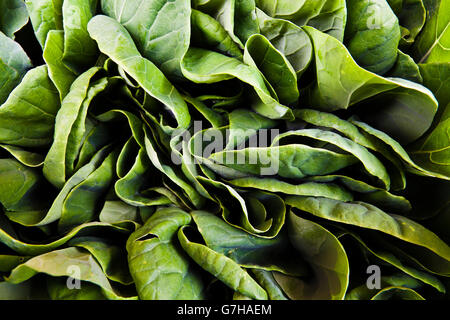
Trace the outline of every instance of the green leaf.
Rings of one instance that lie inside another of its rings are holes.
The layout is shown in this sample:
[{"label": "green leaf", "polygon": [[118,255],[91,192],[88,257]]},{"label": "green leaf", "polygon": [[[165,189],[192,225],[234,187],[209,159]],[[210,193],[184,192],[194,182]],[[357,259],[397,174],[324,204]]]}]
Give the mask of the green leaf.
[{"label": "green leaf", "polygon": [[[336,186],[343,186],[348,190],[352,192],[355,200],[366,202],[380,207],[389,209],[404,213],[411,211],[411,203],[404,197],[393,194],[381,188],[375,187],[362,181],[343,175],[326,175],[322,176],[315,176],[305,179],[308,181],[312,181],[312,183],[326,183],[326,186],[332,182],[335,183],[340,183]],[[347,201],[342,199],[338,199],[331,197],[327,197],[329,198],[343,201]]]},{"label": "green leaf", "polygon": [[22,0],[5,0],[0,3],[0,31],[10,38],[14,39],[14,34],[27,24],[28,20],[28,13],[25,4]]},{"label": "green leaf", "polygon": [[213,110],[213,109],[208,107],[207,105],[197,98],[193,98],[189,96],[183,95],[184,99],[198,111],[202,114],[207,121],[214,127],[222,127],[224,124],[225,120],[223,115]]},{"label": "green leaf", "polygon": [[58,93],[48,76],[47,66],[44,65],[33,69],[27,72],[22,81],[11,93],[6,101],[0,108],[0,142],[17,146],[33,147],[40,147],[48,145],[52,140],[56,114],[60,106],[59,97]]},{"label": "green leaf", "polygon": [[58,224],[58,228],[61,230],[67,230],[75,226],[94,220],[96,217],[97,210],[104,196],[112,184],[113,180],[115,177],[115,163],[117,159],[117,152],[113,151],[103,161],[84,181],[74,187],[67,195],[64,201],[60,218]]},{"label": "green leaf", "polygon": [[370,150],[380,154],[389,161],[393,165],[385,167],[387,168],[392,184],[393,190],[404,189],[406,184],[406,179],[404,175],[404,170],[401,162],[390,152],[388,148],[374,138],[365,134],[354,124],[349,121],[341,119],[333,114],[310,109],[301,109],[295,111],[295,117],[308,123],[318,127],[325,127],[337,131],[358,144],[365,147]]},{"label": "green leaf", "polygon": [[188,49],[190,36],[190,24],[191,8],[189,0],[149,0],[145,1],[137,0],[122,0],[116,1],[102,0],[102,11],[109,16],[115,19],[125,27],[133,38],[142,56],[153,62],[164,74],[170,78],[181,78],[180,61]]},{"label": "green leaf", "polygon": [[101,267],[107,278],[125,285],[128,285],[134,283],[129,272],[127,262],[127,253],[123,245],[119,245],[113,241],[104,238],[92,237],[78,237],[69,241],[68,246],[83,248],[91,253],[95,258]]},{"label": "green leaf", "polygon": [[272,196],[266,194],[267,200],[269,207],[276,208],[271,212],[268,217],[266,209],[263,203],[256,198],[265,196],[262,194],[251,196],[242,195],[230,186],[224,183],[203,177],[199,175],[198,180],[209,192],[209,195],[213,194],[212,199],[220,204],[223,219],[230,224],[236,227],[247,231],[252,234],[256,234],[265,238],[272,238],[278,233],[284,222],[285,206],[281,199],[274,195]]},{"label": "green leaf", "polygon": [[379,291],[375,296],[373,296],[371,300],[391,300],[389,299],[398,300],[425,300],[422,296],[412,289],[408,288],[398,287],[389,287]]},{"label": "green leaf", "polygon": [[247,178],[240,178],[227,181],[229,183],[234,186],[241,188],[251,188],[290,195],[297,195],[312,196],[325,197],[343,201],[349,201],[353,200],[352,194],[345,189],[335,184],[329,183],[321,183],[309,182],[294,184],[275,179],[269,178],[245,177]]},{"label": "green leaf", "polygon": [[93,222],[80,225],[73,229],[71,231],[55,240],[45,243],[38,244],[34,243],[27,243],[19,240],[5,230],[5,227],[0,220],[0,241],[7,246],[16,252],[23,255],[31,255],[33,256],[54,250],[68,242],[71,239],[80,233],[84,235],[94,234],[108,230],[120,233],[128,233],[128,230],[108,223],[98,222]]},{"label": "green leaf", "polygon": [[25,150],[15,146],[9,145],[0,144],[0,148],[2,148],[6,151],[10,153],[15,159],[26,166],[31,167],[39,167],[43,164],[44,160],[44,156],[41,154]]},{"label": "green leaf", "polygon": [[315,148],[300,144],[291,144],[280,146],[252,148],[247,148],[234,151],[225,151],[213,153],[208,158],[233,169],[251,175],[263,175],[268,176],[277,174],[285,178],[298,179],[313,175],[324,174],[328,174],[349,166],[354,164],[358,160],[351,155],[338,153],[320,148]]},{"label": "green leaf", "polygon": [[281,103],[286,104],[290,104],[294,103],[298,100],[299,96],[297,85],[297,77],[295,71],[285,56],[272,45],[267,38],[260,34],[256,34],[248,38],[245,47],[244,58],[244,62],[250,65],[254,65],[264,75],[275,91]]},{"label": "green leaf", "polygon": [[438,114],[442,114],[443,110],[448,103],[450,103],[450,62],[444,62],[442,63],[432,63],[420,64],[419,67],[424,80],[424,85],[428,87],[434,94],[439,102],[440,107],[438,110]]},{"label": "green leaf", "polygon": [[282,19],[276,19],[268,16],[262,10],[256,9],[261,34],[265,36],[272,44],[275,48],[283,54],[290,63],[299,77],[306,69],[309,65],[312,59],[312,44],[306,32],[301,28],[289,21]]},{"label": "green leaf", "polygon": [[367,70],[381,75],[387,72],[394,64],[397,58],[397,51],[400,38],[400,29],[398,19],[386,1],[368,0],[346,0],[347,6],[348,21],[345,31],[345,42],[349,51],[359,66]]},{"label": "green leaf", "polygon": [[129,171],[121,178],[115,182],[115,191],[118,197],[127,204],[135,206],[143,206],[162,205],[171,203],[170,199],[163,195],[157,192],[155,194],[144,192],[154,186],[151,177],[155,177],[155,170],[152,170],[152,165],[144,149],[140,149],[138,154],[135,159],[135,161]]},{"label": "green leaf", "polygon": [[267,300],[267,294],[265,290],[243,269],[239,265],[229,258],[201,244],[189,241],[185,233],[185,226],[178,231],[178,239],[185,252],[199,265],[229,287],[248,297],[259,300]]},{"label": "green leaf", "polygon": [[421,174],[421,175],[432,176],[448,180],[448,178],[438,170],[431,168],[431,171],[416,164],[410,157],[404,148],[396,141],[383,132],[374,128],[373,128],[366,124],[356,120],[350,120],[355,124],[369,134],[372,135],[381,141],[395,153],[406,165],[411,172]]},{"label": "green leaf", "polygon": [[24,263],[30,257],[26,257],[11,255],[7,255],[4,254],[0,255],[0,272],[9,272],[20,264]]},{"label": "green leaf", "polygon": [[349,264],[346,253],[342,245],[334,235],[318,224],[295,215],[291,212],[288,218],[288,232],[290,241],[294,247],[305,259],[310,264],[313,271],[313,278],[305,280],[300,278],[296,278],[278,273],[274,273],[274,278],[283,289],[289,298],[297,300],[343,300],[347,289],[349,278]]},{"label": "green leaf", "polygon": [[[339,299],[448,299],[450,284],[450,198],[450,120],[449,0],[16,0],[0,0],[0,277],[0,299],[98,300],[103,299],[232,299],[236,300]],[[381,266],[381,288],[367,288],[367,266]],[[70,290],[74,275],[82,288]]]},{"label": "green leaf", "polygon": [[185,77],[197,83],[213,83],[231,79],[235,77],[252,86],[261,100],[262,104],[253,105],[254,110],[260,114],[271,119],[292,118],[292,111],[287,107],[279,103],[271,94],[262,75],[255,67],[247,65],[237,59],[225,56],[219,53],[198,48],[191,47],[184,57],[181,63],[182,71]]},{"label": "green leaf", "polygon": [[88,282],[83,281],[81,285],[81,289],[76,290],[68,288],[67,284],[67,280],[63,278],[56,278],[52,277],[47,279],[47,289],[51,300],[105,300],[106,298],[103,293],[101,288],[95,285]]},{"label": "green leaf", "polygon": [[97,4],[97,0],[65,0],[63,3],[62,10],[64,34],[64,46],[63,61],[70,69],[76,73],[80,73],[86,70],[95,63],[98,55],[98,51],[95,42],[91,39],[87,30],[87,25],[90,19],[95,15]]},{"label": "green leaf", "polygon": [[311,26],[328,34],[342,41],[344,36],[344,30],[347,19],[346,0],[320,0],[312,2],[305,0],[296,1],[284,0],[273,1],[271,0],[256,0],[257,7],[266,12],[269,16],[291,21],[300,27],[307,25]]},{"label": "green leaf", "polygon": [[229,134],[226,149],[234,149],[247,141],[248,139],[257,134],[260,129],[268,129],[272,128],[276,126],[276,122],[270,119],[261,116],[256,113],[243,109],[236,109],[228,114],[229,120],[229,128],[228,130]]},{"label": "green leaf", "polygon": [[190,184],[186,182],[184,178],[180,172],[168,164],[164,162],[161,154],[160,156],[154,146],[154,142],[151,138],[147,130],[146,129],[145,144],[145,148],[148,156],[153,165],[160,171],[165,175],[178,186],[184,190],[187,195],[189,199],[196,208],[201,207],[204,202],[204,200],[196,190]]},{"label": "green leaf", "polygon": [[[4,209],[10,211],[44,210],[48,203],[48,196],[44,190],[48,188],[46,181],[42,177],[40,173],[37,169],[27,167],[13,159],[0,159],[0,180],[3,182],[0,186],[0,202]],[[49,193],[50,189],[46,192]]]},{"label": "green leaf", "polygon": [[426,19],[426,10],[422,0],[388,0],[389,4],[397,16],[399,20],[400,25],[402,29],[402,36],[400,44],[401,48],[406,48],[410,46],[415,40],[417,36],[421,31],[425,23]]},{"label": "green leaf", "polygon": [[[102,288],[106,295],[113,299],[128,299],[117,295],[99,265],[90,254],[81,249],[71,247],[65,249],[57,250],[35,257],[16,267],[6,279],[9,283],[16,284],[21,283],[29,279],[38,273],[44,273],[54,277],[60,277],[64,276],[90,282]],[[74,269],[76,274],[74,276]]]},{"label": "green leaf", "polygon": [[130,221],[134,222],[138,226],[140,225],[136,221],[140,220],[138,215],[139,213],[138,207],[133,206],[129,205],[122,201],[118,200],[106,200],[102,209],[99,215],[99,222],[114,223]]},{"label": "green leaf", "polygon": [[301,256],[292,256],[292,248],[289,244],[286,233],[282,233],[270,239],[266,239],[249,233],[239,229],[227,223],[220,218],[208,212],[202,211],[193,211],[191,213],[196,225],[208,248],[231,259],[242,267],[247,268],[256,269],[254,268],[270,271],[276,271],[294,275],[303,276],[309,272]]},{"label": "green leaf", "polygon": [[44,48],[43,57],[47,65],[48,69],[49,76],[58,90],[60,95],[60,100],[63,101],[64,97],[69,93],[71,85],[76,80],[76,75],[63,63],[64,43],[64,32],[61,30],[52,30],[48,32],[48,33]]},{"label": "green leaf", "polygon": [[103,147],[108,144],[112,143],[115,137],[114,132],[111,127],[109,127],[103,123],[99,123],[92,127],[91,119],[87,119],[87,131],[84,136],[84,141],[82,142],[74,170],[76,171],[84,165]]},{"label": "green leaf", "polygon": [[425,25],[421,33],[417,38],[413,49],[414,57],[419,63],[430,62],[448,62],[450,58],[450,18],[447,13],[450,11],[450,2],[447,0],[429,0],[424,2],[427,12],[427,17]]},{"label": "green leaf", "polygon": [[198,47],[206,47],[239,59],[242,59],[243,55],[238,45],[227,32],[219,22],[209,15],[197,10],[193,9],[191,15],[191,26],[192,30],[191,45]]},{"label": "green leaf", "polygon": [[7,99],[10,93],[20,82],[28,69],[32,67],[31,61],[21,46],[13,40],[7,37],[4,33],[0,31],[0,104],[3,104]]},{"label": "green leaf", "polygon": [[412,158],[420,165],[431,171],[439,173],[450,178],[450,163],[448,160],[448,156],[450,145],[450,123],[449,119],[450,111],[450,62],[442,63],[428,63],[419,65],[424,79],[424,84],[432,90],[439,102],[439,108],[432,127],[428,134],[414,144],[410,148]]},{"label": "green leaf", "polygon": [[[341,109],[346,109],[350,106],[355,105],[354,111],[360,110],[364,121],[389,134],[401,142],[406,144],[419,138],[430,126],[437,109],[437,101],[428,89],[418,84],[399,78],[391,79],[378,76],[359,67],[351,57],[346,47],[334,38],[309,27],[304,27],[312,39],[315,51],[317,82],[309,91],[311,104],[318,108],[330,111]],[[365,104],[360,102],[366,100]],[[380,110],[379,105],[383,106]]]},{"label": "green leaf", "polygon": [[[28,226],[43,226],[60,219],[63,213],[64,202],[71,191],[79,185],[84,183],[85,185],[92,181],[87,180],[94,171],[100,166],[107,155],[108,147],[106,147],[101,150],[92,158],[90,162],[78,170],[64,185],[48,210],[49,211],[35,212],[17,212],[13,214],[7,213],[9,218],[15,222]],[[95,173],[93,177],[97,176]],[[85,183],[86,179],[88,182]]]},{"label": "green leaf", "polygon": [[[345,229],[345,232],[356,240],[369,254],[374,256],[379,259],[379,260],[389,264],[401,271],[403,276],[400,279],[406,278],[410,282],[418,282],[417,279],[435,288],[440,292],[444,292],[446,291],[444,286],[438,278],[417,268],[411,267],[409,262],[410,257],[406,257],[406,253],[399,249],[395,250],[389,250],[390,248],[384,245],[384,243],[369,238],[363,239],[355,233]],[[394,282],[392,281],[398,279],[387,279],[383,277],[382,282],[387,281],[391,285],[405,285],[405,283]],[[349,295],[345,296],[347,300],[353,293],[349,292]],[[366,284],[364,289],[367,290]]]},{"label": "green leaf", "polygon": [[299,209],[310,213],[321,218],[342,223],[379,231],[414,245],[413,247],[420,255],[422,251],[427,255],[421,263],[429,263],[435,265],[441,274],[449,274],[450,270],[450,247],[435,234],[418,223],[399,215],[391,214],[386,213],[374,206],[361,202],[343,202],[331,199],[295,196],[290,196],[285,199],[287,204]]},{"label": "green leaf", "polygon": [[415,147],[411,155],[418,164],[431,171],[443,175],[448,181],[450,178],[450,103],[445,106],[439,122],[433,130],[418,147]]},{"label": "green leaf", "polygon": [[[159,69],[150,61],[142,57],[135,45],[130,35],[123,26],[111,18],[101,15],[99,15],[90,20],[88,27],[88,31],[90,35],[97,43],[101,52],[107,55],[127,72],[147,93],[167,106],[174,115],[180,128],[187,128],[190,123],[190,117],[187,106],[182,97]],[[147,76],[152,73],[152,77]]]},{"label": "green leaf", "polygon": [[[380,288],[369,289],[366,284],[360,286],[352,289],[346,296],[345,300],[368,300],[372,299],[376,296],[380,293],[380,297],[390,298],[392,294],[388,294],[391,289],[395,297],[395,292],[399,289],[401,291],[409,291],[405,293],[407,294],[410,292],[416,292],[412,289],[416,289],[420,288],[420,284],[414,279],[408,276],[401,274],[394,274],[387,276],[382,276],[380,279]],[[402,292],[400,293],[399,298],[402,299]],[[382,293],[386,290],[386,294]]]},{"label": "green leaf", "polygon": [[243,47],[248,38],[253,34],[258,33],[258,24],[255,15],[255,0],[212,0],[210,1],[194,0],[193,3],[194,8],[208,14],[218,21],[228,33],[233,40],[235,42],[241,47]]},{"label": "green leaf", "polygon": [[273,140],[272,144],[279,143],[283,144],[283,139],[290,138],[288,142],[295,141],[295,136],[311,138],[331,144],[344,151],[355,156],[364,166],[367,171],[373,176],[379,179],[379,180],[385,189],[389,190],[390,186],[390,179],[386,169],[382,163],[371,153],[364,147],[350,140],[332,132],[318,129],[304,129],[300,130],[293,130],[279,135]]},{"label": "green leaf", "polygon": [[288,300],[288,299],[283,292],[274,278],[272,272],[267,271],[258,269],[252,269],[252,273],[256,276],[255,277],[262,287],[266,290],[270,300]]},{"label": "green leaf", "polygon": [[236,35],[243,43],[247,42],[251,35],[259,33],[259,29],[257,20],[256,15],[256,7],[255,0],[235,0],[234,17],[234,21],[235,25],[234,27],[234,31]]},{"label": "green leaf", "polygon": [[[91,100],[106,84],[105,82],[99,84],[88,91],[92,79],[99,70],[99,68],[93,67],[78,77],[74,82],[69,93],[66,95],[56,116],[55,123],[54,138],[53,143],[46,157],[44,164],[43,172],[46,178],[56,187],[61,188],[67,179],[72,173],[74,166],[74,160],[78,154],[79,142],[84,130],[84,119]],[[78,120],[80,114],[80,119]]]},{"label": "green leaf", "polygon": [[203,295],[203,284],[192,264],[180,248],[176,241],[176,234],[179,228],[189,223],[191,218],[188,214],[177,208],[168,208],[159,210],[152,215],[143,226],[135,231],[130,237],[127,242],[128,259],[130,271],[135,283],[140,299],[147,300],[176,300],[181,299],[187,300],[202,299]]},{"label": "green leaf", "polygon": [[399,50],[398,52],[397,59],[391,70],[390,69],[387,76],[391,77],[401,78],[419,83],[423,83],[423,79],[418,66],[410,56],[406,54]]},{"label": "green leaf", "polygon": [[37,38],[42,48],[44,48],[48,32],[52,30],[63,30],[62,19],[62,5],[63,1],[57,0],[25,0],[29,15]]}]

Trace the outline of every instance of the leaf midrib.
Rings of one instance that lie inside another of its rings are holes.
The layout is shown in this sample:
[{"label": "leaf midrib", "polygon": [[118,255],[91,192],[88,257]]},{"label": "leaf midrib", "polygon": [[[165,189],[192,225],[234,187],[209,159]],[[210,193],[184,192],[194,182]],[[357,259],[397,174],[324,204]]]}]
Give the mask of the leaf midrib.
[{"label": "leaf midrib", "polygon": [[[450,22],[448,22],[446,26],[441,33],[436,39],[433,43],[432,45],[422,58],[420,59],[418,63],[423,63],[426,61],[433,50],[440,41],[440,40],[447,30],[450,25]],[[436,27],[435,34],[437,34],[438,22],[437,20],[436,22]]]}]

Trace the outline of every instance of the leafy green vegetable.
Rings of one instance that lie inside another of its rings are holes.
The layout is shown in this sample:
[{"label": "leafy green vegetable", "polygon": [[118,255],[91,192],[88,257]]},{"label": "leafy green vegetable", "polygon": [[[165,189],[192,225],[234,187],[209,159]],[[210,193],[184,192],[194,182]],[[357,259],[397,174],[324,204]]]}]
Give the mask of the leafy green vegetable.
[{"label": "leafy green vegetable", "polygon": [[425,23],[426,19],[426,10],[424,5],[423,0],[389,0],[387,1],[398,18],[400,23],[402,36],[400,44],[401,48],[408,48],[414,42],[416,37],[421,31]]},{"label": "leafy green vegetable", "polygon": [[[335,39],[310,27],[304,29],[310,34],[315,48],[317,83],[310,91],[310,103],[328,111],[333,111],[339,109],[345,109],[354,104],[358,109],[367,108],[368,110],[361,111],[365,121],[388,133],[401,142],[406,144],[419,138],[430,126],[437,109],[437,102],[433,95],[427,88],[400,78],[390,79],[378,76],[358,66],[352,58],[346,47]],[[370,105],[361,101],[372,97]],[[384,106],[380,109],[373,106]],[[411,125],[412,121],[415,125]]]},{"label": "leafy green vegetable", "polygon": [[42,47],[44,47],[46,42],[47,34],[52,30],[63,30],[62,17],[62,7],[63,1],[57,0],[58,1],[48,0],[25,0],[31,22],[37,39]]},{"label": "leafy green vegetable", "polygon": [[83,71],[91,66],[97,60],[97,48],[94,41],[90,37],[87,31],[87,25],[89,21],[96,12],[97,0],[69,1],[63,1],[62,12],[63,17],[64,39],[63,61],[70,69],[76,72]]},{"label": "leafy green vegetable", "polygon": [[4,103],[10,93],[20,82],[28,69],[32,68],[31,62],[22,47],[15,41],[7,37],[4,33],[0,31],[0,66],[1,70],[0,83],[0,103]]},{"label": "leafy green vegetable", "polygon": [[296,102],[298,98],[297,79],[295,72],[293,68],[281,52],[271,45],[270,41],[262,35],[256,34],[249,38],[246,44],[246,50],[244,56],[244,61],[251,65],[253,65],[259,69],[274,89],[281,103],[288,104]]},{"label": "leafy green vegetable", "polygon": [[[146,92],[166,105],[172,110],[181,128],[186,128],[190,122],[190,116],[187,110],[186,104],[176,89],[171,85],[162,72],[148,60],[142,57],[134,44],[132,39],[125,29],[116,21],[105,16],[97,16],[90,21],[88,28],[90,36],[97,41],[100,51],[110,56],[112,60],[116,62],[142,86]],[[150,78],[146,77],[148,72],[154,75]],[[107,28],[109,31],[105,33],[103,28]]]},{"label": "leafy green vegetable", "polygon": [[14,39],[14,34],[27,24],[28,20],[28,12],[24,2],[20,0],[6,0],[1,2],[0,7],[0,31],[9,37]]},{"label": "leafy green vegetable", "polygon": [[294,248],[300,252],[310,264],[313,271],[313,280],[307,281],[276,273],[274,275],[275,279],[291,299],[318,299],[339,300],[343,298],[347,289],[349,274],[349,266],[346,254],[341,244],[331,233],[321,226],[311,221],[306,220],[291,213],[289,216],[288,227],[289,237]]},{"label": "leafy green vegetable", "polygon": [[413,52],[416,60],[420,63],[429,62],[433,62],[448,61],[449,58],[448,47],[450,39],[450,31],[449,27],[450,23],[450,19],[446,13],[450,8],[450,3],[445,0],[424,1],[427,11],[427,19],[423,30],[419,35],[415,43]]},{"label": "leafy green vegetable", "polygon": [[180,78],[181,74],[179,63],[189,46],[190,32],[190,1],[186,0],[164,1],[157,1],[123,0],[117,1],[101,0],[102,11],[122,24],[128,31],[136,42],[136,44],[143,56],[153,62],[162,72],[170,77],[176,76]]},{"label": "leafy green vegetable", "polygon": [[202,299],[203,286],[201,280],[196,274],[186,257],[184,253],[180,252],[179,246],[175,241],[175,236],[179,228],[189,223],[191,219],[189,215],[181,210],[175,208],[158,210],[146,223],[146,224],[131,234],[127,242],[128,259],[131,273],[135,282],[140,299]]},{"label": "leafy green vegetable", "polygon": [[70,247],[70,248],[53,251],[33,258],[13,269],[10,275],[7,279],[8,282],[15,284],[21,283],[29,279],[37,273],[41,272],[49,274],[53,276],[61,276],[70,275],[70,269],[74,267],[79,267],[80,273],[77,279],[93,283],[101,287],[105,294],[114,299],[125,299],[116,294],[101,270],[98,264],[89,253],[85,253],[81,249]]},{"label": "leafy green vegetable", "polygon": [[189,241],[184,232],[184,227],[178,231],[178,237],[181,245],[186,252],[196,263],[219,279],[232,289],[237,291],[246,296],[256,299],[267,299],[267,294],[264,289],[260,287],[256,281],[243,269],[239,265],[229,258],[201,244]]},{"label": "leafy green vegetable", "polygon": [[398,52],[397,59],[393,67],[388,73],[389,76],[398,78],[402,78],[419,83],[423,82],[422,76],[419,70],[419,67],[410,56],[404,53],[399,50]]},{"label": "leafy green vegetable", "polygon": [[27,72],[21,82],[11,93],[6,101],[0,108],[0,142],[8,144],[26,147],[38,147],[45,146],[52,142],[52,136],[55,124],[55,118],[60,106],[59,96],[53,84],[48,76],[48,71],[46,66],[39,66]]},{"label": "leafy green vegetable", "polygon": [[64,45],[64,32],[60,30],[51,30],[48,34],[43,53],[43,58],[47,64],[49,76],[60,93],[61,102],[70,90],[72,84],[76,78],[76,75],[63,63]]},{"label": "leafy green vegetable", "polygon": [[348,21],[345,32],[345,43],[352,56],[358,63],[362,67],[372,72],[379,74],[383,74],[391,68],[395,62],[397,55],[397,50],[400,38],[400,28],[397,18],[387,2],[370,0],[361,1],[355,0],[347,0],[347,5]]},{"label": "leafy green vegetable", "polygon": [[219,22],[209,15],[197,10],[192,10],[191,17],[191,23],[192,31],[191,44],[199,47],[206,46],[228,55],[238,58],[242,58],[242,53],[238,45],[227,32]]},{"label": "leafy green vegetable", "polygon": [[312,56],[312,45],[309,38],[303,29],[289,21],[282,19],[271,18],[262,11],[257,9],[257,13],[261,34],[271,41],[274,47],[282,53],[290,63],[298,75],[304,72],[310,63]]},{"label": "leafy green vegetable", "polygon": [[275,94],[270,92],[260,71],[254,66],[245,64],[238,60],[215,52],[197,48],[190,48],[183,59],[181,65],[183,73],[187,78],[195,82],[202,83],[213,83],[234,78],[235,77],[253,86],[260,100],[253,105],[254,110],[262,115],[272,119],[285,118],[291,118],[291,110],[277,101]]},{"label": "leafy green vegetable", "polygon": [[1,0],[0,5],[0,276],[0,299],[107,300],[400,300],[448,300],[450,288],[450,123],[449,0],[437,0]]},{"label": "leafy green vegetable", "polygon": [[287,0],[283,0],[274,2],[269,0],[257,0],[256,2],[258,7],[269,15],[273,17],[279,18],[291,21],[299,26],[309,25],[319,30],[327,33],[342,41],[347,18],[346,9],[346,1],[342,0],[321,0],[315,3],[310,2],[305,0],[293,2]]}]

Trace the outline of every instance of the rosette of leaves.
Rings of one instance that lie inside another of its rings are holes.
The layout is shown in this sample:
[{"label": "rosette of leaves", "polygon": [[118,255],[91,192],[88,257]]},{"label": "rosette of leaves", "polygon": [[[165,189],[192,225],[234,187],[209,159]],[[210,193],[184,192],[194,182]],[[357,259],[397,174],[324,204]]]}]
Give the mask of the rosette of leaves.
[{"label": "rosette of leaves", "polygon": [[[0,248],[0,299],[267,299],[278,300],[349,299],[447,299],[450,282],[450,181],[450,81],[448,0],[346,0],[295,1],[250,0],[164,1],[144,0],[8,0],[0,3]],[[370,269],[380,270],[376,288],[367,285]]]}]

